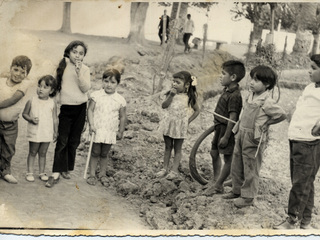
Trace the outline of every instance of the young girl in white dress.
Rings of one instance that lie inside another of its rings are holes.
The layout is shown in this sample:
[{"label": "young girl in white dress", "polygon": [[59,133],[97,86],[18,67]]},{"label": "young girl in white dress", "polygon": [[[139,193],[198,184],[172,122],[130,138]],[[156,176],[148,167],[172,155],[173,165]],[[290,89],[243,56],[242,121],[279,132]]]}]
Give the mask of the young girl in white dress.
[{"label": "young girl in white dress", "polygon": [[27,169],[26,180],[30,182],[34,182],[34,162],[37,155],[39,156],[39,178],[43,181],[47,181],[48,177],[44,172],[46,161],[46,156],[49,145],[51,141],[55,141],[57,136],[57,126],[58,122],[57,117],[57,109],[55,101],[51,98],[56,95],[57,87],[57,82],[55,78],[49,74],[40,78],[38,82],[37,93],[38,96],[34,97],[26,103],[23,113],[23,118],[28,121],[27,132],[27,138],[29,142],[29,152],[27,160]]},{"label": "young girl in white dress", "polygon": [[[166,110],[165,118],[162,122],[162,125],[165,145],[164,160],[164,167],[155,175],[158,177],[164,177],[166,174],[166,179],[172,180],[178,177],[178,169],[182,155],[182,145],[184,140],[187,136],[188,125],[199,115],[200,111],[197,103],[197,99],[196,84],[197,86],[196,78],[186,71],[182,71],[173,75],[172,86],[171,90],[166,93],[166,98],[161,107]],[[174,161],[171,170],[169,168],[169,162],[171,157],[172,149],[174,149]]]},{"label": "young girl in white dress", "polygon": [[108,183],[108,180],[106,176],[107,161],[107,157],[111,147],[116,141],[122,139],[125,126],[126,116],[126,101],[121,95],[116,92],[116,88],[120,82],[121,74],[115,69],[111,69],[103,72],[102,85],[102,89],[92,93],[88,109],[88,118],[90,135],[94,133],[93,143],[90,161],[90,175],[87,179],[87,183],[91,185],[95,185],[97,181],[96,174],[96,170],[99,159],[100,159],[100,169],[98,178],[105,187]]}]

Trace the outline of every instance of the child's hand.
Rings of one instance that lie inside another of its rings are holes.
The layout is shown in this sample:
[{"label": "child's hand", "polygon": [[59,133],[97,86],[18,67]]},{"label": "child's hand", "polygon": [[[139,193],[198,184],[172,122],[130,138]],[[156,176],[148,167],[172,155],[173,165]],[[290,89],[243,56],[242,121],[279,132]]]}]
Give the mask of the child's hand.
[{"label": "child's hand", "polygon": [[228,139],[226,137],[222,137],[219,142],[219,147],[221,148],[225,148],[226,147],[228,143]]},{"label": "child's hand", "polygon": [[89,131],[90,135],[94,133],[96,133],[96,128],[93,126],[89,126]]},{"label": "child's hand", "polygon": [[53,138],[53,142],[56,142],[58,137],[58,133],[56,132],[54,132]]},{"label": "child's hand", "polygon": [[262,133],[266,132],[267,131],[269,126],[267,125],[269,124],[265,124],[261,126],[260,125],[260,129]]},{"label": "child's hand", "polygon": [[33,123],[31,124],[37,125],[39,123],[39,119],[36,117],[32,118],[31,117],[30,123]]},{"label": "child's hand", "polygon": [[320,120],[318,120],[314,126],[311,131],[311,134],[314,136],[320,136]]},{"label": "child's hand", "polygon": [[121,132],[117,132],[117,140],[121,140],[123,137],[123,133]]},{"label": "child's hand", "polygon": [[80,61],[76,61],[75,66],[76,73],[79,74],[80,70],[82,66],[82,62]]},{"label": "child's hand", "polygon": [[177,94],[177,90],[174,88],[173,87],[170,91],[170,95],[173,96],[175,96]]}]

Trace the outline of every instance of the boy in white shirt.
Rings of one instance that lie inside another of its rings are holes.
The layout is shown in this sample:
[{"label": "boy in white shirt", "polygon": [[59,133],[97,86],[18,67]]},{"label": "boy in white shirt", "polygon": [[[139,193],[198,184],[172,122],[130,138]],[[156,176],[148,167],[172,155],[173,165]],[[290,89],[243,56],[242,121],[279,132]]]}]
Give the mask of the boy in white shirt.
[{"label": "boy in white shirt", "polygon": [[288,212],[288,216],[284,222],[274,227],[274,229],[292,229],[299,227],[302,229],[307,229],[311,228],[310,224],[311,220],[312,211],[314,204],[314,181],[319,168],[320,160],[320,145],[319,122],[318,122],[320,114],[320,54],[311,56],[311,69],[309,72],[310,78],[312,82],[307,86],[298,100],[295,111],[291,120],[288,131],[288,135],[290,146],[290,168],[292,187],[289,195]]}]

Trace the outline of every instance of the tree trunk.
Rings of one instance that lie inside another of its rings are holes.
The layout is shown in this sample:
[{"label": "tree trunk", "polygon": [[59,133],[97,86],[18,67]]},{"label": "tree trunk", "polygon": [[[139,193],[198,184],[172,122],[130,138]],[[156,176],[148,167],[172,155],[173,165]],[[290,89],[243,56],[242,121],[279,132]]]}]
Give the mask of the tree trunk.
[{"label": "tree trunk", "polygon": [[130,43],[145,44],[144,27],[146,18],[146,14],[149,6],[149,2],[132,2],[131,4],[130,17],[130,32],[128,36],[128,40]]},{"label": "tree trunk", "polygon": [[320,33],[319,35],[320,29],[318,32],[313,34],[314,40],[313,39],[313,44],[312,48],[311,55],[318,54],[319,52],[319,45]]},{"label": "tree trunk", "polygon": [[177,14],[179,13],[177,13],[179,5],[179,2],[173,2],[171,13],[171,16],[170,17],[172,20],[177,18]]},{"label": "tree trunk", "polygon": [[[180,14],[179,12],[180,22],[180,26],[182,26],[183,27],[187,17],[187,13],[189,4],[188,2],[182,2],[181,5]],[[177,44],[182,45],[184,45],[183,40],[183,32],[180,32],[178,33]],[[192,15],[191,18],[192,20]]]},{"label": "tree trunk", "polygon": [[63,5],[63,18],[62,25],[60,29],[61,32],[67,33],[71,33],[71,19],[70,15],[71,11],[71,2],[64,2]]},{"label": "tree trunk", "polygon": [[254,54],[256,52],[256,48],[260,39],[261,39],[262,34],[263,26],[258,23],[254,23],[253,30],[251,34],[250,35],[249,50],[249,54]]},{"label": "tree trunk", "polygon": [[311,34],[307,32],[299,30],[296,33],[295,44],[294,42],[293,50],[292,54],[302,54],[306,55],[308,52],[310,48],[311,44]]}]

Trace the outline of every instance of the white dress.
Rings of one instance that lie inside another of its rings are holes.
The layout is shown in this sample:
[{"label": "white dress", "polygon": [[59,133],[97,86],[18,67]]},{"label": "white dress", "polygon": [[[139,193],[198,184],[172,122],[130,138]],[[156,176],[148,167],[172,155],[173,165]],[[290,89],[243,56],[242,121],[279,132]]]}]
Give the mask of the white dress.
[{"label": "white dress", "polygon": [[91,93],[91,99],[95,102],[95,106],[93,115],[93,119],[94,125],[96,129],[96,133],[93,141],[97,143],[112,144],[116,144],[116,135],[119,129],[119,112],[120,108],[126,107],[126,101],[121,95],[116,92],[113,94],[109,94],[105,93],[104,89],[102,89]]},{"label": "white dress", "polygon": [[31,124],[33,123],[28,123],[27,130],[27,137],[28,141],[35,142],[49,142],[53,141],[54,128],[53,119],[54,102],[50,97],[46,100],[42,100],[37,97],[33,97],[31,100],[31,104],[30,115],[32,117],[36,117],[40,120],[39,121],[37,125]]}]

